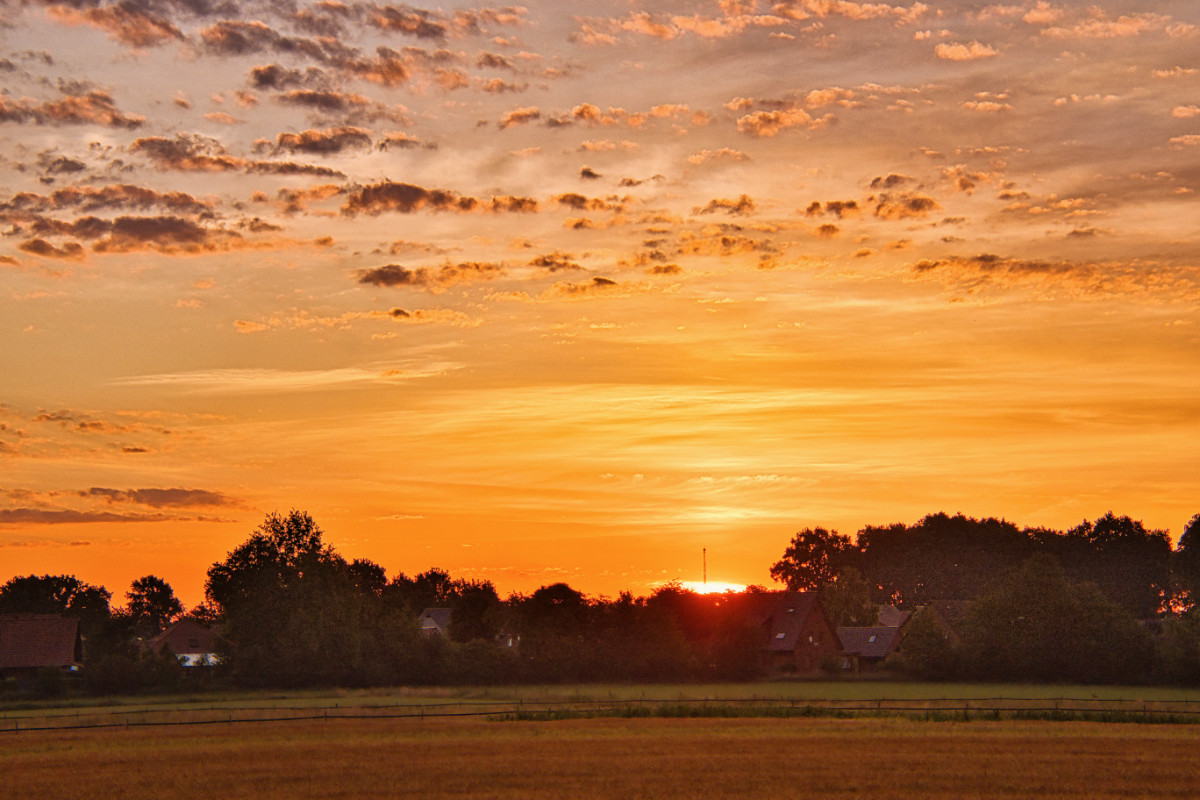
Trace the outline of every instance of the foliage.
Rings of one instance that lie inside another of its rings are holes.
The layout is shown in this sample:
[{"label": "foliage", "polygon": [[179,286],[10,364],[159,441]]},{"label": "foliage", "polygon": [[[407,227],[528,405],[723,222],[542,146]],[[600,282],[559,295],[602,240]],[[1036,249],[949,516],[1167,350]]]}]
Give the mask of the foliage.
[{"label": "foliage", "polygon": [[1008,576],[996,590],[977,599],[964,626],[959,654],[964,672],[972,678],[1100,683],[1135,682],[1150,674],[1153,646],[1148,633],[1127,612],[1103,595],[1092,583],[1072,583],[1054,558],[1042,555],[1029,559],[1018,571]]},{"label": "foliage", "polygon": [[858,570],[852,567],[847,567],[842,570],[835,580],[820,587],[820,598],[830,624],[835,630],[839,627],[848,626],[862,627],[874,625],[877,619],[879,607],[871,601],[869,585]]},{"label": "foliage", "polygon": [[130,589],[127,593],[128,610],[136,623],[142,623],[148,630],[149,636],[158,633],[183,613],[182,605],[175,595],[171,586],[163,580],[153,575],[147,575],[132,582]]},{"label": "foliage", "polygon": [[794,535],[780,560],[771,566],[769,571],[773,579],[786,585],[788,591],[804,591],[816,589],[836,579],[851,545],[849,537],[819,527],[803,529]]}]

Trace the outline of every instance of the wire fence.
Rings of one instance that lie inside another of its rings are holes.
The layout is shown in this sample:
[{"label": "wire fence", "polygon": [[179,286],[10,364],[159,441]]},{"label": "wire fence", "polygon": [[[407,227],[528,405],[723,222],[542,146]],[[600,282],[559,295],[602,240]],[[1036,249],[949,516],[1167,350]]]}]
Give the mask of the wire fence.
[{"label": "wire fence", "polygon": [[1150,700],[1083,698],[942,698],[810,699],[757,697],[751,698],[651,699],[531,701],[527,700],[357,704],[330,702],[322,704],[193,704],[164,707],[119,708],[37,709],[0,712],[0,734],[58,730],[102,729],[282,722],[313,722],[346,719],[431,720],[461,718],[522,719],[534,720],[579,717],[814,717],[903,716],[927,719],[1011,719],[1090,720],[1124,722],[1200,723],[1200,700]]}]

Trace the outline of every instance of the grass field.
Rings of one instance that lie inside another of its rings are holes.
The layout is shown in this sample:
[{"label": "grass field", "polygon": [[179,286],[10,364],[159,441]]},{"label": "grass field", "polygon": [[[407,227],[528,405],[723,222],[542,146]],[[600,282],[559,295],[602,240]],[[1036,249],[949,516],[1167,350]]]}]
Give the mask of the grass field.
[{"label": "grass field", "polygon": [[1200,795],[1200,726],[1038,722],[919,722],[899,718],[869,719],[606,719],[527,722],[420,720],[343,720],[180,727],[24,732],[0,735],[0,796],[14,800],[59,800],[75,798],[190,800],[200,797],[294,800],[306,798],[553,798],[592,799],[847,798],[1194,798]]}]

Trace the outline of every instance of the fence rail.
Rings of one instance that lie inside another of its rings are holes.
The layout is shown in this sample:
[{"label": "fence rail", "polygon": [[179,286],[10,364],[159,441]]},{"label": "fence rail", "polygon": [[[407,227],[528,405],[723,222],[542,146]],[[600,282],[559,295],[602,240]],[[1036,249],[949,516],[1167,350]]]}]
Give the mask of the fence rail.
[{"label": "fence rail", "polygon": [[897,715],[928,718],[993,719],[1032,717],[1055,719],[1105,719],[1113,721],[1148,721],[1200,723],[1200,700],[1151,700],[1080,698],[879,698],[875,699],[715,698],[679,699],[449,701],[443,703],[317,704],[295,705],[264,704],[193,705],[164,708],[113,709],[47,709],[0,712],[0,734],[39,731],[278,722],[308,722],[347,719],[390,719],[427,720],[476,717],[537,719],[573,716],[743,716],[868,716]]}]

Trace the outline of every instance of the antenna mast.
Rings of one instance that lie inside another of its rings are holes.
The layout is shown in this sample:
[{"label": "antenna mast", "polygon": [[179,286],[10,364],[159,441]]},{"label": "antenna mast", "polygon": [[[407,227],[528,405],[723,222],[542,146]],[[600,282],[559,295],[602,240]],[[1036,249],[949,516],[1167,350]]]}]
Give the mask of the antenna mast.
[{"label": "antenna mast", "polygon": [[703,570],[702,575],[703,581],[703,585],[706,586],[707,582],[706,555],[707,549],[702,547],[703,565]]}]

